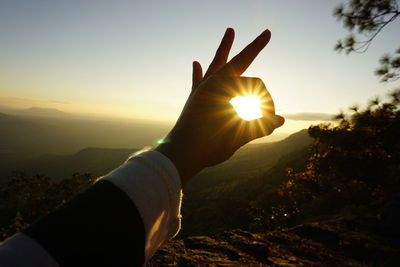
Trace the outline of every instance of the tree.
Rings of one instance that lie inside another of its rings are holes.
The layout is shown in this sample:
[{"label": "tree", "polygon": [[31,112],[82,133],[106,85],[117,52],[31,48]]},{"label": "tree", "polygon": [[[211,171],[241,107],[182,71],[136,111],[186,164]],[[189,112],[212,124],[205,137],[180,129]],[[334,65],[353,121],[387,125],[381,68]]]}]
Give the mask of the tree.
[{"label": "tree", "polygon": [[[334,49],[340,52],[344,51],[348,54],[355,52],[358,53],[364,53],[378,34],[389,24],[397,19],[400,14],[400,9],[397,0],[352,0],[346,5],[342,4],[337,7],[334,12],[334,15],[338,20],[343,22],[344,27],[350,31],[350,33],[346,38],[339,40]],[[392,54],[386,54],[380,58],[380,66],[376,69],[375,74],[381,77],[381,81],[385,82],[398,80],[400,77],[400,47]],[[363,40],[358,38],[363,35]]]},{"label": "tree", "polygon": [[288,169],[287,174],[288,180],[282,183],[278,192],[282,198],[283,207],[279,210],[281,219],[284,216],[288,218],[295,217],[300,218],[297,222],[307,219],[343,215],[364,215],[374,213],[389,199],[392,194],[400,191],[400,129],[400,90],[395,90],[390,95],[390,100],[385,102],[378,98],[374,99],[362,110],[358,107],[352,114],[348,115],[342,113],[337,116],[338,125],[325,124],[309,127],[309,134],[315,139],[311,148],[306,170],[299,172]]},{"label": "tree", "polygon": [[5,186],[0,187],[0,219],[0,241],[25,228],[35,221],[39,219],[70,200],[78,193],[84,190],[94,183],[96,178],[87,173],[74,173],[70,178],[66,178],[58,182],[44,175],[38,175],[30,176],[22,172],[17,172],[10,179]]},{"label": "tree", "polygon": [[29,225],[29,224],[25,222],[20,212],[17,212],[15,217],[12,222],[8,225],[4,227],[0,228],[0,240],[4,240],[16,233],[19,232],[20,232],[30,226]]}]

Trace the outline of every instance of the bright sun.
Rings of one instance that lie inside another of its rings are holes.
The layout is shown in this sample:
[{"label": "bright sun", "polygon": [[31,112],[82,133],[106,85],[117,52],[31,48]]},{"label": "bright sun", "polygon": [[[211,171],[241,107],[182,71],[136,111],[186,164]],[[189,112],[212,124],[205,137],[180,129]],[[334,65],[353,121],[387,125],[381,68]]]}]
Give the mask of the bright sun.
[{"label": "bright sun", "polygon": [[263,117],[261,110],[260,99],[257,97],[252,95],[248,95],[246,96],[238,96],[231,99],[230,102],[236,111],[239,117],[240,117],[245,120],[252,120],[257,119]]}]

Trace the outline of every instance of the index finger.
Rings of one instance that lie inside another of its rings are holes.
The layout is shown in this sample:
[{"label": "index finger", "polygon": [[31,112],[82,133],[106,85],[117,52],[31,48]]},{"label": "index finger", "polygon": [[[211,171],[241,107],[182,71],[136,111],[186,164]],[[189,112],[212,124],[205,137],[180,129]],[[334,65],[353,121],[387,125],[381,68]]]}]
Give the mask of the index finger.
[{"label": "index finger", "polygon": [[252,62],[260,52],[268,43],[272,34],[269,30],[265,30],[264,32],[259,35],[256,39],[247,46],[237,55],[233,58],[223,67],[218,72],[219,75],[235,76],[239,76],[249,67]]},{"label": "index finger", "polygon": [[233,43],[234,37],[234,30],[231,28],[227,28],[227,29],[221,42],[220,45],[217,50],[214,58],[204,76],[205,78],[213,74],[219,70],[220,68],[226,64],[229,53]]}]

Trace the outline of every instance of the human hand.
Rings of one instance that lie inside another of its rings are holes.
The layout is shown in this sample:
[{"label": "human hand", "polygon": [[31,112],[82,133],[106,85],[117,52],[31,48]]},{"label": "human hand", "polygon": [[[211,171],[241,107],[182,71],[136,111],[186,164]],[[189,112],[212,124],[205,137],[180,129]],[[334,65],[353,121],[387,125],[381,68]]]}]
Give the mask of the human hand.
[{"label": "human hand", "polygon": [[[238,149],[245,144],[257,138],[271,134],[275,128],[280,127],[284,122],[283,118],[275,114],[273,102],[262,81],[258,78],[240,77],[260,52],[270,40],[271,33],[267,29],[237,55],[227,63],[227,59],[234,39],[234,30],[228,27],[211,64],[203,77],[201,65],[197,62],[193,62],[193,83],[191,93],[177,122],[162,144],[155,149],[171,159],[178,170],[181,177],[182,185],[203,168],[221,163],[229,158]],[[255,120],[245,121],[239,117],[229,102],[233,97],[249,93],[259,96],[262,103],[262,109],[263,117]]]}]

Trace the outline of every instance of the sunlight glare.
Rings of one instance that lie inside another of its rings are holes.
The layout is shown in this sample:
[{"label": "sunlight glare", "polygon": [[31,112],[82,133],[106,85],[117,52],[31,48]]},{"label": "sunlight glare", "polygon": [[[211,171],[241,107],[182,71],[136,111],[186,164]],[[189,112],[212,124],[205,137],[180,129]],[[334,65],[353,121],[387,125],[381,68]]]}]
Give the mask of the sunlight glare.
[{"label": "sunlight glare", "polygon": [[261,110],[261,102],[259,98],[253,95],[248,95],[246,96],[237,96],[231,99],[230,102],[236,111],[238,115],[238,116],[245,120],[252,120],[257,119],[263,117]]}]

